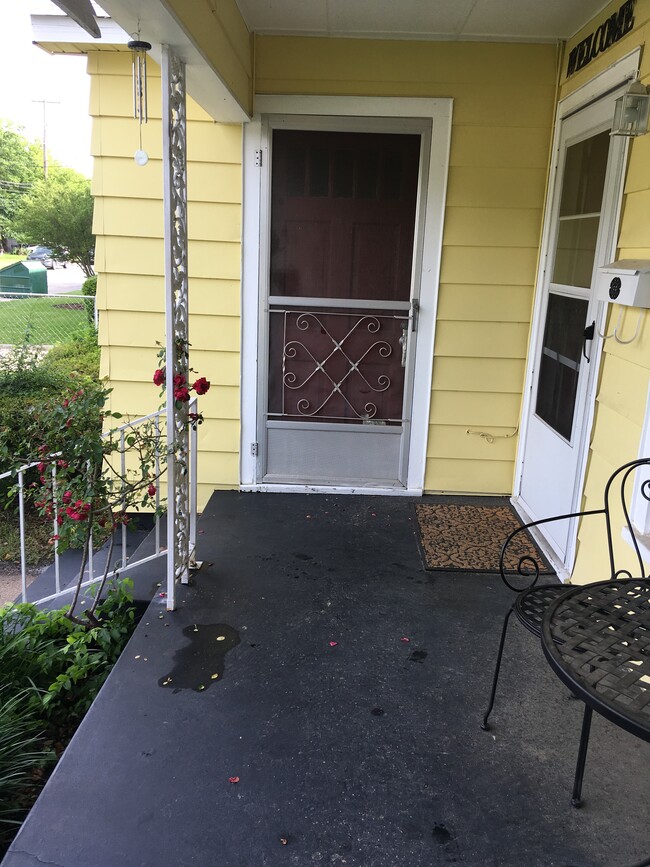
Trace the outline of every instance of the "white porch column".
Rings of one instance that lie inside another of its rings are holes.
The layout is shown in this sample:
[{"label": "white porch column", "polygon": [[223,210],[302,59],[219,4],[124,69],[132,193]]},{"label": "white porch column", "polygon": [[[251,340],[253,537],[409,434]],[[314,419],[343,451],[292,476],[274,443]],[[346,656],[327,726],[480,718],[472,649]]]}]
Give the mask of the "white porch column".
[{"label": "white porch column", "polygon": [[188,404],[174,400],[174,376],[178,374],[188,377],[188,303],[186,115],[185,65],[168,46],[163,46],[162,61],[163,187],[166,318],[166,394],[168,451],[167,572],[167,610],[174,610],[176,580],[187,582],[189,576],[190,544],[189,449]]}]

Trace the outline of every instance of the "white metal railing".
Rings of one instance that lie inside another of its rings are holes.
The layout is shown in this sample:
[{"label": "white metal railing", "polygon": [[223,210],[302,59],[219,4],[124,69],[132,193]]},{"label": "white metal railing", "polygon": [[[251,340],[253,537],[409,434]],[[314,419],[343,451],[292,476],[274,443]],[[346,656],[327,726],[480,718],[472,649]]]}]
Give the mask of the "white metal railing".
[{"label": "white metal railing", "polygon": [[[39,465],[37,460],[23,465],[16,471],[10,471],[0,474],[0,481],[15,476],[17,481],[18,512],[20,545],[21,601],[41,605],[74,592],[78,586],[77,575],[67,587],[61,588],[60,556],[58,549],[58,541],[54,538],[54,580],[53,592],[37,599],[28,600],[27,587],[25,496],[25,472]],[[153,422],[156,432],[157,443],[155,463],[156,475],[160,474],[162,457],[166,450],[165,437],[161,424],[167,412],[163,409],[128,422],[103,435],[119,436],[120,448],[120,467],[123,478],[126,470],[128,449],[126,440],[129,432],[136,426],[148,422]],[[168,547],[162,545],[161,532],[162,520],[158,513],[160,502],[160,485],[156,484],[155,504],[156,514],[153,532],[155,553],[130,561],[127,554],[128,536],[127,526],[123,523],[121,534],[121,556],[116,567],[108,571],[106,578],[116,577],[124,571],[168,555]],[[188,466],[190,495],[190,530],[188,564],[193,561],[196,548],[197,504],[197,429],[193,426],[190,430],[190,453]],[[87,588],[105,576],[95,575],[93,545],[91,536],[87,563],[81,587]],[[53,522],[53,537],[58,533],[58,513],[56,493],[57,485],[57,463],[53,460],[51,468],[54,497]],[[193,396],[188,406],[190,412],[196,412],[197,398]],[[175,588],[167,586],[167,594],[173,594]],[[60,452],[49,456],[55,458],[62,456]]]}]

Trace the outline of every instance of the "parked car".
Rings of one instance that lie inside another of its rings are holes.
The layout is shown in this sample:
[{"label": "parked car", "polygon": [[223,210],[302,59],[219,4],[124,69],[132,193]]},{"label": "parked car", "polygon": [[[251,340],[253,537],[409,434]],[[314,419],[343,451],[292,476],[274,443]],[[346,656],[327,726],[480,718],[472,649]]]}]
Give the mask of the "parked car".
[{"label": "parked car", "polygon": [[56,260],[53,256],[51,249],[41,246],[37,246],[30,250],[26,260],[37,261],[41,261],[46,269],[53,269],[59,265],[63,267],[67,267],[67,262]]}]

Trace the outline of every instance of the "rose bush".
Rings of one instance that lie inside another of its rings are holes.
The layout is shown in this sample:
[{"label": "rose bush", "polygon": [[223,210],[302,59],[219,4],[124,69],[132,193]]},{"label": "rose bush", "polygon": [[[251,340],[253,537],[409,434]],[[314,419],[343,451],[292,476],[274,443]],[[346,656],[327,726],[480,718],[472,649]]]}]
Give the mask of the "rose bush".
[{"label": "rose bush", "polygon": [[[189,343],[179,339],[176,343],[176,358],[178,368],[172,378],[174,400],[177,410],[181,410],[190,401],[192,390],[199,396],[205,395],[210,388],[211,384],[204,376],[198,377],[193,383],[189,383],[189,374],[198,372],[189,366]],[[166,395],[166,348],[161,347],[158,353],[158,368],[154,371],[152,379],[153,383],[161,388],[160,396],[164,399]],[[188,412],[186,418],[189,425],[194,429],[204,421],[201,413]]]},{"label": "rose bush", "polygon": [[[31,483],[32,501],[41,515],[52,521],[53,534],[50,541],[59,554],[70,547],[82,548],[82,559],[76,589],[68,613],[70,618],[78,621],[75,614],[80,595],[82,580],[93,539],[108,539],[109,547],[105,571],[85,617],[92,627],[96,624],[94,613],[103,591],[110,566],[116,530],[129,522],[129,514],[142,508],[162,514],[163,508],[159,493],[160,477],[165,472],[168,453],[171,448],[180,466],[186,470],[186,456],[176,443],[161,446],[160,432],[152,418],[137,425],[127,422],[119,428],[104,429],[113,419],[122,420],[122,414],[105,409],[111,390],[102,385],[95,389],[77,388],[62,399],[54,399],[40,406],[37,413],[27,412],[24,419],[24,442],[29,444],[26,453],[10,455],[15,474],[25,464],[35,464],[37,480]],[[194,427],[202,422],[201,413],[186,411],[191,391],[204,396],[211,386],[204,376],[189,384],[188,345],[181,342],[178,357],[182,370],[174,374],[173,390],[176,409],[185,409],[185,424]],[[165,389],[166,381],[165,358],[163,349],[159,354],[159,365],[153,376],[153,382]],[[17,496],[18,486],[14,485],[9,491],[9,497]]]}]

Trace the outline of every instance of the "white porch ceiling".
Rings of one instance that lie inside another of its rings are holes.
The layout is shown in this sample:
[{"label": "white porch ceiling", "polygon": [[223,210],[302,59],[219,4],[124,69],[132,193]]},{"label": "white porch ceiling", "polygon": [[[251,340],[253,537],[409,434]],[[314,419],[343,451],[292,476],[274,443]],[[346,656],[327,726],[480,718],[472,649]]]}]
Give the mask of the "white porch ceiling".
[{"label": "white porch ceiling", "polygon": [[[353,38],[546,42],[569,39],[607,5],[603,0],[235,0],[249,30],[260,34],[329,36]],[[214,68],[210,64],[192,34],[185,31],[166,0],[100,0],[101,8],[94,4],[103,39],[95,41],[68,17],[61,25],[51,13],[61,11],[49,0],[30,0],[35,12],[50,12],[48,17],[35,16],[35,41],[42,43],[69,43],[81,46],[84,42],[122,42],[141,28],[142,36],[153,44],[152,57],[159,62],[162,44],[168,44],[187,64],[187,89],[212,117],[224,122],[245,122],[248,116]],[[76,12],[78,21],[89,0],[55,0],[65,9]],[[220,0],[190,0],[213,7]],[[126,32],[117,34],[114,22]],[[106,12],[113,20],[101,18]],[[68,33],[68,23],[75,32]]]},{"label": "white porch ceiling", "polygon": [[264,34],[295,34],[346,37],[463,40],[552,41],[569,38],[607,5],[603,0],[236,0],[249,29]]}]

